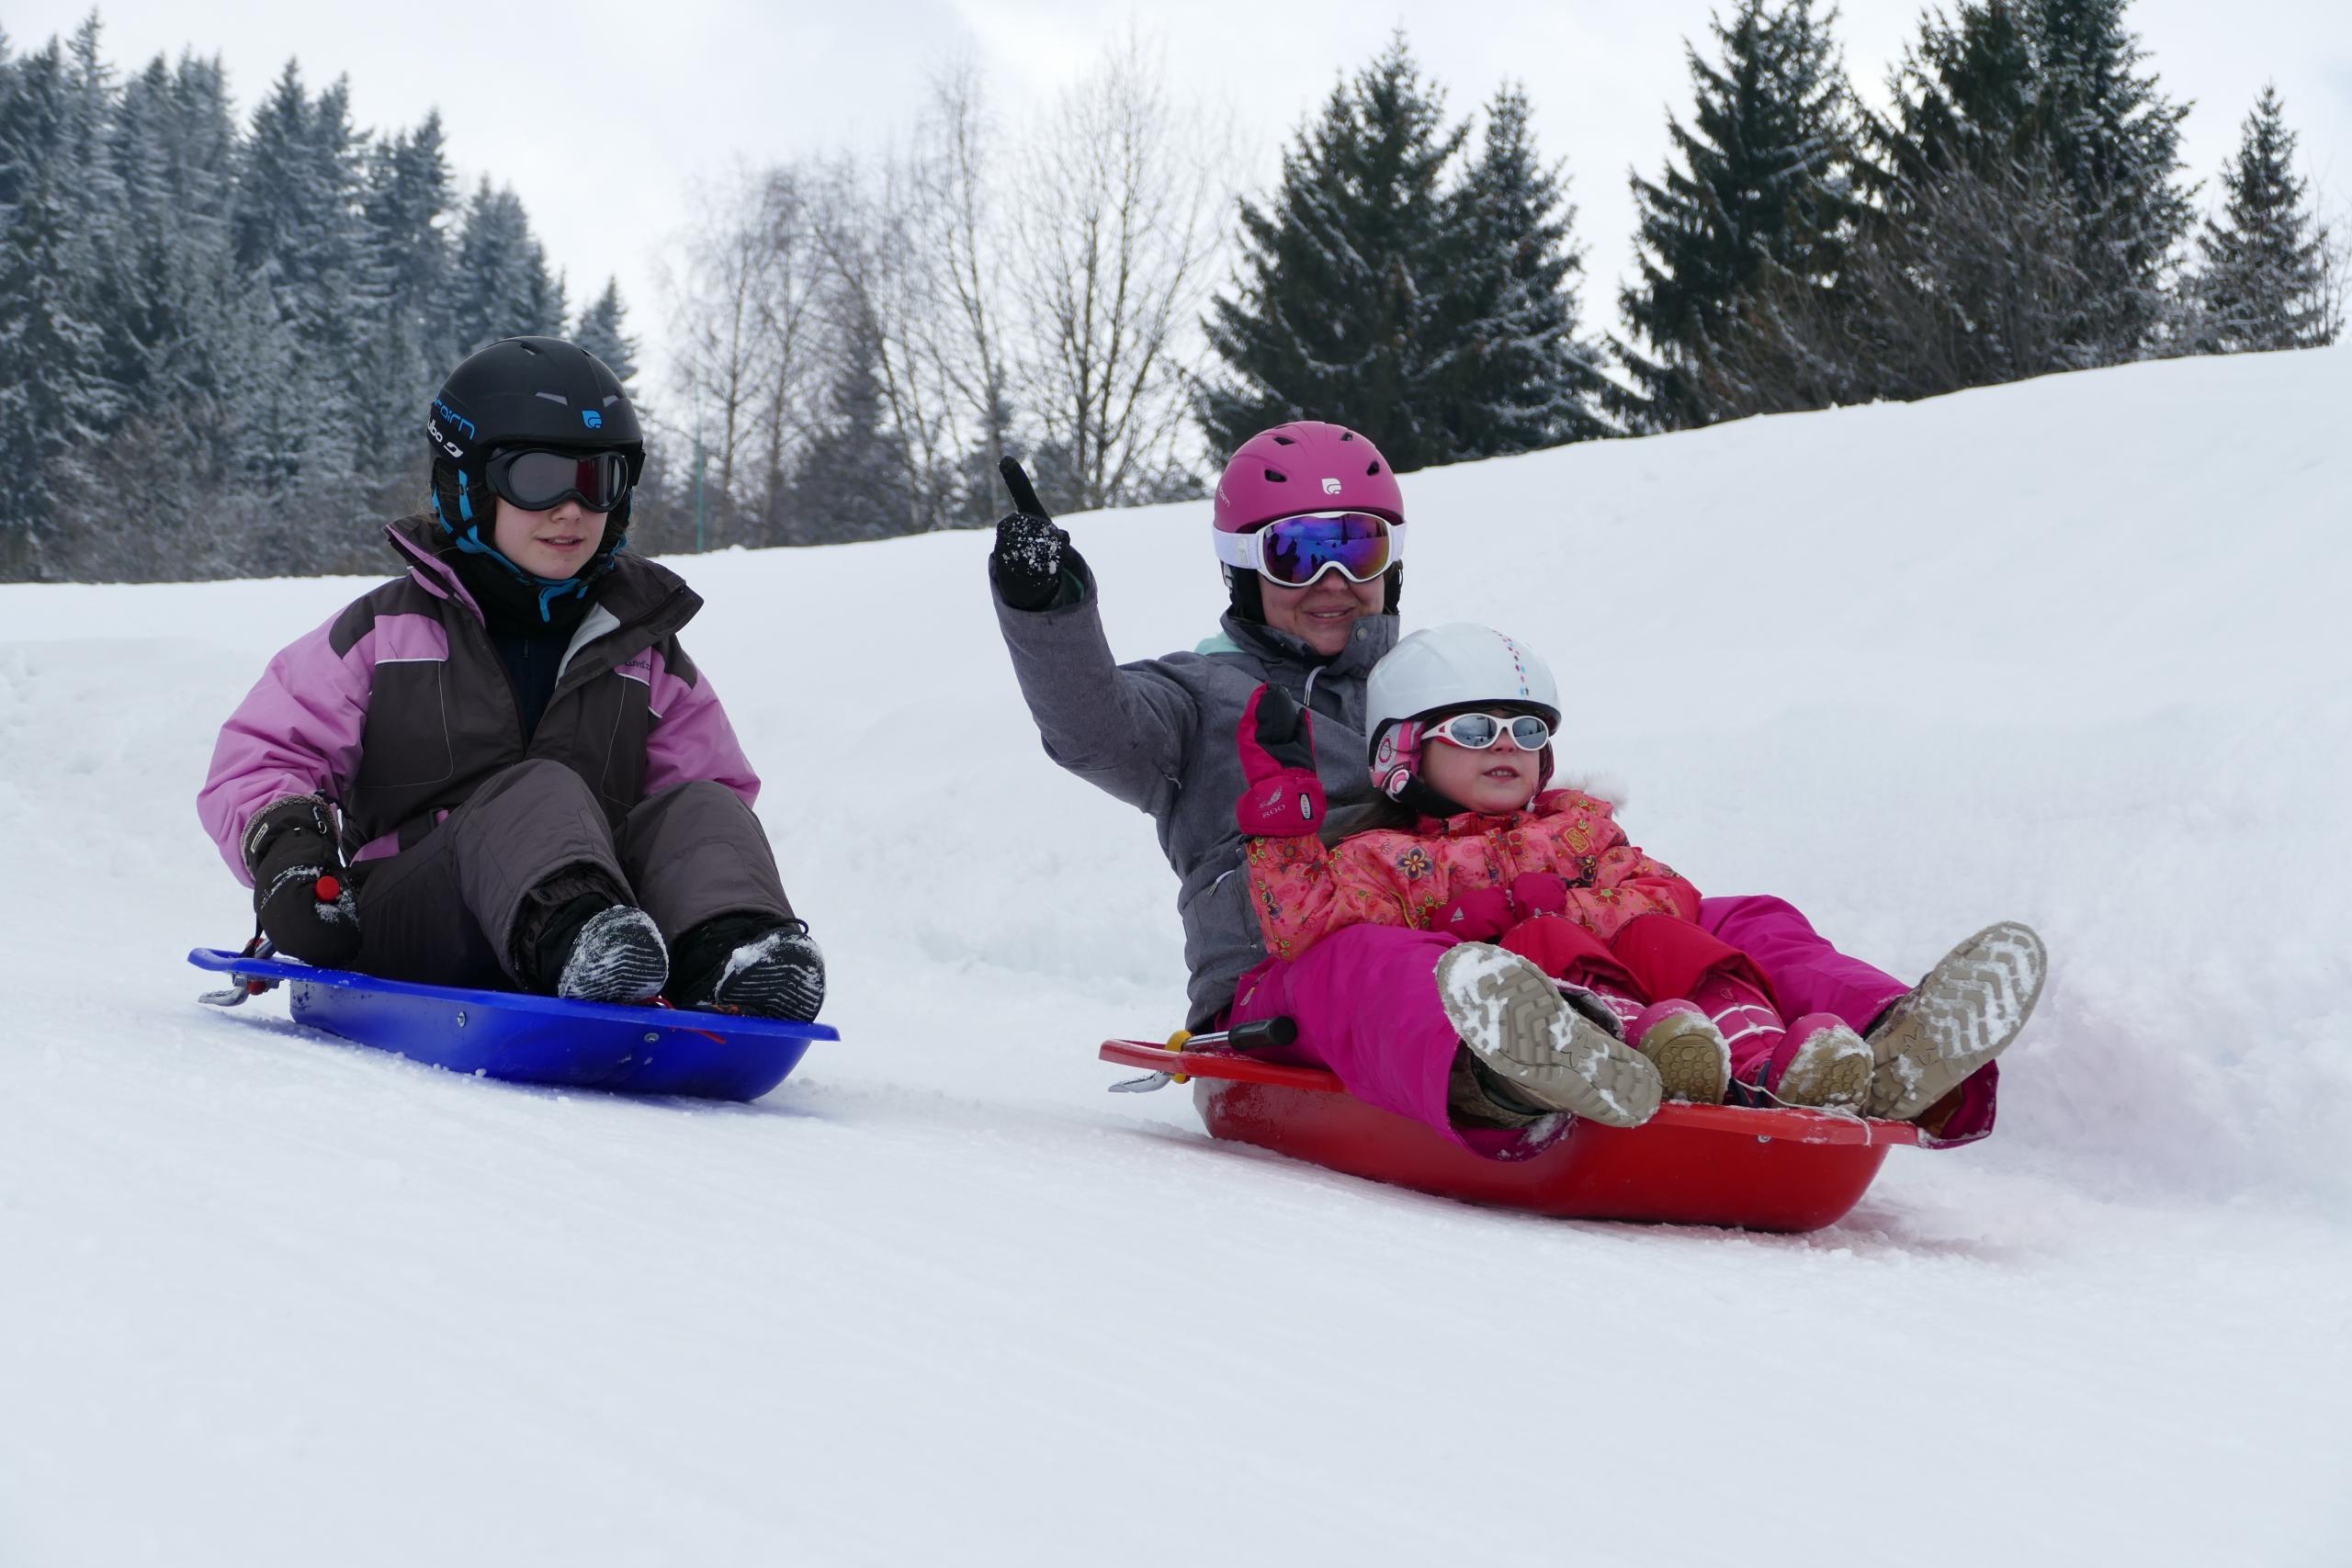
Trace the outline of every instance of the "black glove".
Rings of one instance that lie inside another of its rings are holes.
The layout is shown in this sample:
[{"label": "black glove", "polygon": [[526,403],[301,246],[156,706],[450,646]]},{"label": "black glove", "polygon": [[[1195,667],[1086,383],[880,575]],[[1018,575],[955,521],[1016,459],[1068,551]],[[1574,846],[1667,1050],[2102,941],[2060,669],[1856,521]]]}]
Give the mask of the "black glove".
[{"label": "black glove", "polygon": [[996,543],[990,558],[990,575],[1005,603],[1017,610],[1036,611],[1049,607],[1059,593],[1063,567],[1079,559],[1067,533],[1051,523],[1018,460],[1006,457],[999,466],[1016,509],[999,522]]},{"label": "black glove", "polygon": [[260,927],[276,949],[305,962],[326,967],[343,967],[357,955],[360,935],[355,894],[345,881],[324,800],[315,795],[279,800],[256,816],[246,829],[243,852],[254,881],[254,902]]}]

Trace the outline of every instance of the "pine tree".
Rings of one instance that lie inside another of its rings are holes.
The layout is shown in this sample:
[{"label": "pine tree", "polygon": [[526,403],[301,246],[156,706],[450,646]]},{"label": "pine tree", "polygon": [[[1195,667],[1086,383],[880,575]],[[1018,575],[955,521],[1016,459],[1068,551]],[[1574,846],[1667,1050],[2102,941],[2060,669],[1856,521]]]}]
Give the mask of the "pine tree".
[{"label": "pine tree", "polygon": [[607,366],[626,389],[638,374],[637,343],[625,333],[627,310],[619,293],[616,279],[609,278],[605,288],[592,304],[583,309],[571,333],[572,340]]},{"label": "pine tree", "polygon": [[917,509],[899,444],[890,438],[888,413],[879,378],[879,346],[870,321],[854,320],[845,336],[829,401],[828,418],[804,446],[789,485],[789,512],[783,543],[839,543],[894,536],[912,530]]},{"label": "pine tree", "polygon": [[453,310],[450,244],[444,223],[455,202],[438,113],[429,115],[414,130],[375,141],[368,152],[362,204],[379,310],[368,327],[367,389],[370,410],[368,441],[375,468],[421,466],[421,410],[458,356]]},{"label": "pine tree", "polygon": [[1397,469],[1413,469],[1457,455],[1439,416],[1447,346],[1442,340],[1449,255],[1442,175],[1466,137],[1466,127],[1445,125],[1441,91],[1423,80],[1401,33],[1353,82],[1335,88],[1321,115],[1285,154],[1280,185],[1269,206],[1239,204],[1244,253],[1234,297],[1214,299],[1205,333],[1230,377],[1203,389],[1201,421],[1214,448],[1228,452],[1261,428],[1297,417],[1335,421],[1370,434]]},{"label": "pine tree", "polygon": [[1858,210],[1850,182],[1854,133],[1850,96],[1831,32],[1836,12],[1816,16],[1806,0],[1738,0],[1730,20],[1712,23],[1723,62],[1718,68],[1686,48],[1697,98],[1690,128],[1670,118],[1668,130],[1683,167],[1669,163],[1661,181],[1632,180],[1638,211],[1639,280],[1621,292],[1621,309],[1628,323],[1652,348],[1646,355],[1623,342],[1614,347],[1634,385],[1611,400],[1630,428],[1668,429],[1706,423],[1724,411],[1706,389],[1709,358],[1740,319],[1751,292],[1772,273],[1815,284],[1834,275],[1846,233]]},{"label": "pine tree", "polygon": [[42,51],[11,62],[0,85],[0,428],[10,434],[0,445],[0,574],[20,579],[60,576],[51,513],[58,467],[101,438],[120,412],[120,389],[107,376],[107,335],[96,313],[104,226],[109,215],[86,194],[108,185],[105,171],[87,161],[104,146],[104,127],[90,123],[96,108],[86,95],[87,84],[54,39]]},{"label": "pine tree", "polygon": [[560,280],[550,276],[543,248],[532,233],[525,209],[511,188],[493,188],[485,177],[467,205],[456,254],[452,315],[458,354],[462,355],[503,337],[518,335],[560,335],[565,328],[564,288]]},{"label": "pine tree", "polygon": [[358,146],[348,121],[348,84],[339,81],[312,99],[304,89],[298,64],[290,60],[255,115],[241,160],[233,229],[238,264],[260,279],[275,310],[277,341],[259,353],[274,368],[256,389],[261,398],[252,457],[254,478],[273,493],[304,481],[333,486],[360,470],[368,459],[374,400],[368,386],[367,328],[381,307],[367,256]]},{"label": "pine tree", "polygon": [[2136,73],[2146,54],[2122,20],[2129,0],[2030,0],[2030,25],[2040,64],[2037,99],[2028,126],[2072,194],[2086,230],[2078,261],[2098,310],[2097,329],[2108,338],[2101,348],[2115,360],[2134,357],[2151,349],[2168,314],[2165,273],[2193,219],[2188,198],[2178,186],[2180,124],[2188,106],[2173,104],[2159,93],[2156,75]]},{"label": "pine tree", "polygon": [[[447,241],[448,178],[438,121],[380,141],[354,131],[343,83],[311,97],[291,62],[241,129],[218,61],[157,59],[125,81],[104,62],[96,21],[22,59],[0,32],[0,577],[172,578],[371,567],[380,546],[351,518],[413,499],[420,407],[456,356]],[[562,331],[563,299],[518,204],[508,195],[478,237],[504,266],[487,269],[499,331]]]},{"label": "pine tree", "polygon": [[[2127,0],[1985,0],[1962,6],[1951,20],[1931,13],[1896,79],[1896,113],[1874,128],[1875,178],[1883,209],[1896,229],[1886,243],[1899,253],[1946,263],[1954,246],[2064,247],[2064,255],[2018,254],[2010,276],[2030,272],[2064,296],[1996,310],[1982,290],[2004,291],[2008,280],[1993,269],[1976,273],[1978,295],[1955,299],[1954,314],[1964,321],[2007,316],[2029,327],[1994,353],[1971,354],[1989,378],[2120,362],[2151,353],[2169,314],[2165,276],[2190,220],[2186,197],[2177,187],[2179,123],[2187,110],[2159,95],[2155,76],[2136,73],[2144,53],[2121,19]],[[2015,344],[2047,336],[2038,317],[2064,310],[2074,318],[2058,329],[2059,364]],[[2013,212],[2005,227],[1986,224],[1996,213],[1977,193],[1991,192]],[[1957,213],[1968,231],[1949,231]]]},{"label": "pine tree", "polygon": [[1449,395],[1439,414],[1456,453],[1482,456],[1521,452],[1606,434],[1608,427],[1595,407],[1606,381],[1596,367],[1597,353],[1577,337],[1580,307],[1575,284],[1584,262],[1571,237],[1576,209],[1566,204],[1565,176],[1542,163],[1534,144],[1524,90],[1506,85],[1489,105],[1479,153],[1447,200],[1454,273],[1447,291],[1453,360],[1443,369]]},{"label": "pine tree", "polygon": [[2323,346],[2334,341],[2341,325],[2330,309],[2328,294],[2328,233],[2306,204],[2307,185],[2292,169],[2298,138],[2287,127],[2276,85],[2267,85],[2245,122],[2241,148],[2221,177],[2226,196],[2223,222],[2207,219],[2198,243],[2202,263],[2190,288],[2199,311],[2197,344],[2205,352],[2233,352]]}]

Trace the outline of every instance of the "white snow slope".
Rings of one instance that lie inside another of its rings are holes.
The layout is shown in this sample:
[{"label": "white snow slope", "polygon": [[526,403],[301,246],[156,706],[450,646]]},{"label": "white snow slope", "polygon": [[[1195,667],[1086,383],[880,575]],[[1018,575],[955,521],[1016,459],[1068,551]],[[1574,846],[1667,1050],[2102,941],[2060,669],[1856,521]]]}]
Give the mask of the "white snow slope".
[{"label": "white snow slope", "polygon": [[[443,1074],[296,1030],[276,997],[230,1015],[198,1008],[186,948],[237,942],[250,913],[192,814],[215,728],[271,653],[352,597],[354,581],[0,589],[0,878],[14,998],[0,1026],[0,1564],[1240,1562],[2333,1564],[2352,1563],[2352,350],[2090,373],[1952,398],[1544,453],[1412,476],[1411,620],[1489,619],[1545,650],[1566,686],[1565,767],[1622,785],[1632,833],[1710,891],[1783,894],[1849,949],[1906,974],[1996,917],[2033,921],[2056,955],[2044,1008],[2011,1057],[1998,1135],[1950,1154],[1901,1150],[1848,1222],[1809,1238],[1544,1222],[1387,1190],[1205,1139],[1182,1093],[1108,1097],[1097,1042],[1174,1027],[1182,977],[1172,884],[1145,820],[1056,770],[1038,750],[991,624],[981,533],[680,562],[710,603],[688,636],[768,780],[762,815],[832,962],[834,1045],[760,1104],[728,1108],[521,1089]],[[1222,601],[1198,505],[1078,520],[1123,655],[1192,646]]]}]

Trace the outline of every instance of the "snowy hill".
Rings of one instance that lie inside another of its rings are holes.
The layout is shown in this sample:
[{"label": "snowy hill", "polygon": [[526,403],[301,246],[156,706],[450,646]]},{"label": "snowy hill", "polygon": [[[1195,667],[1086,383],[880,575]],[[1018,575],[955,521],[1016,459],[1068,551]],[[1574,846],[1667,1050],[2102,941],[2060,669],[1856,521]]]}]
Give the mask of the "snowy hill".
[{"label": "snowy hill", "polygon": [[[2143,366],[1954,397],[1502,459],[1409,477],[1408,622],[1487,618],[1545,650],[1566,690],[1563,765],[1622,793],[1631,832],[1710,891],[1784,894],[1845,947],[1905,974],[1996,917],[2035,922],[2057,964],[1989,1144],[1945,1155],[1903,1151],[1847,1224],[1805,1239],[1547,1223],[1457,1207],[1207,1143],[1181,1096],[1107,1097],[1094,1043],[1181,1021],[1174,888],[1145,824],[1044,760],[995,639],[977,532],[809,552],[728,553],[679,563],[710,603],[688,636],[768,780],[763,814],[833,965],[835,1045],[754,1107],[649,1104],[467,1081],[303,1034],[273,998],[233,1016],[198,1010],[182,951],[248,931],[249,908],[193,820],[212,732],[272,651],[349,599],[356,581],[0,590],[0,877],[17,994],[0,1047],[0,1563],[1234,1562],[2341,1563],[2352,1560],[2352,960],[2351,349],[2287,356]],[[1197,505],[1076,519],[1123,654],[1191,646],[1221,601]]]}]

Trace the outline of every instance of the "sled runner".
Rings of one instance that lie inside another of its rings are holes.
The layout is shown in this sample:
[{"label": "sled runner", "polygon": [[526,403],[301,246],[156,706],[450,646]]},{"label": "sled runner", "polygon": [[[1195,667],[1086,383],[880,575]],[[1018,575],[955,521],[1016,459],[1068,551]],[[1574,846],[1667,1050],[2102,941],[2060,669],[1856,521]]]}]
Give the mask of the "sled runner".
[{"label": "sled runner", "polygon": [[1916,1125],[1801,1111],[1668,1103],[1641,1128],[1619,1129],[1566,1117],[1516,1159],[1482,1158],[1419,1123],[1357,1101],[1325,1068],[1261,1060],[1224,1043],[1200,1044],[1181,1035],[1168,1046],[1119,1039],[1102,1043],[1100,1058],[1156,1075],[1116,1087],[1141,1090],[1190,1080],[1197,1111],[1209,1133],[1353,1175],[1453,1199],[1559,1217],[1715,1225],[1784,1232],[1818,1230],[1844,1217],[1865,1192],[1892,1146],[1919,1142]]},{"label": "sled runner", "polygon": [[220,950],[197,949],[188,957],[197,967],[229,976],[232,985],[202,999],[229,1007],[285,983],[294,1021],[351,1041],[452,1071],[514,1082],[589,1088],[623,1093],[751,1101],[770,1091],[797,1066],[811,1042],[840,1038],[831,1026],[652,1007],[563,1000],[545,996],[427,986]]}]

